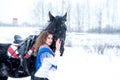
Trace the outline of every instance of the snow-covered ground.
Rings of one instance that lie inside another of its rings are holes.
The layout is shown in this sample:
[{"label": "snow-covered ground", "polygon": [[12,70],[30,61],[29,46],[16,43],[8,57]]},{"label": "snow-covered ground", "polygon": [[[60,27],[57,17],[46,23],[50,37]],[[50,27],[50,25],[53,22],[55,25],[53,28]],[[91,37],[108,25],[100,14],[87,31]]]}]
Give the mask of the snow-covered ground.
[{"label": "snow-covered ground", "polygon": [[[67,47],[66,46],[65,51],[63,58],[62,56],[58,64],[58,69],[57,71],[53,71],[50,76],[50,80],[77,80],[75,79],[80,80],[120,80],[120,75],[119,77],[120,71],[120,67],[119,62],[120,64],[120,58],[118,57],[112,56],[110,57],[106,55],[90,54],[86,53],[84,49],[79,47],[78,49],[78,47],[74,47],[70,48],[71,47]],[[29,77],[25,78],[20,78],[23,80],[28,80],[31,78]],[[9,80],[21,80],[19,79],[13,78],[9,78]]]},{"label": "snow-covered ground", "polygon": [[[119,44],[120,36],[118,35],[96,34],[77,33],[69,33],[67,34],[65,50],[63,57],[61,57],[59,62],[58,63],[58,69],[57,71],[53,71],[50,75],[50,80],[120,80],[120,75],[119,77],[120,71],[120,55]],[[11,44],[13,40],[13,36],[16,34],[20,34],[24,38],[30,35],[31,34],[36,34],[36,33],[38,29],[32,28],[18,28],[13,27],[11,28],[7,27],[7,28],[0,27],[0,43],[5,42],[11,42]],[[17,78],[10,78],[10,76],[8,80],[30,80],[30,77],[15,79]]]}]

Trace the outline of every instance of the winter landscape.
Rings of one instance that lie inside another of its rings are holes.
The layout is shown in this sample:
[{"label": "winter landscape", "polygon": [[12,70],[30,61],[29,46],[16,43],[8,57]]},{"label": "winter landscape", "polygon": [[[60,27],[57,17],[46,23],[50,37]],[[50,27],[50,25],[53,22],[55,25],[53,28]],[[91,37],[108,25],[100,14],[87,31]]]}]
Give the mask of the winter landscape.
[{"label": "winter landscape", "polygon": [[[59,59],[58,66],[59,66],[57,71],[53,71],[50,76],[50,80],[60,80],[65,79],[65,80],[69,79],[86,80],[119,80],[120,78],[119,73],[120,75],[120,46],[119,42],[120,38],[120,35],[118,34],[108,34],[110,35],[104,34],[97,34],[79,33],[67,33],[66,40],[66,42],[64,56]],[[13,37],[15,34],[19,34],[23,39],[32,34],[38,34],[39,32],[39,28],[37,27],[34,28],[30,27],[0,27],[0,43],[12,43],[13,41]],[[8,80],[28,80],[31,78],[29,77],[21,78],[17,79],[8,77],[10,78]]]},{"label": "winter landscape", "polygon": [[[120,0],[0,0],[0,12],[1,10],[0,17],[0,43],[13,43],[14,39],[14,35],[19,35],[24,39],[30,35],[38,35],[41,30],[41,29],[45,27],[47,22],[48,22],[48,13],[50,10],[52,14],[56,16],[57,15],[61,15],[65,14],[66,11],[67,13],[67,19],[66,23],[68,31],[67,32],[65,44],[65,49],[63,57],[61,57],[58,63],[58,69],[57,71],[53,71],[50,75],[50,80],[120,80],[120,4],[119,6]],[[30,80],[30,77],[20,78],[13,78],[9,77],[8,80]],[[39,26],[40,27],[35,27],[35,26]]]}]

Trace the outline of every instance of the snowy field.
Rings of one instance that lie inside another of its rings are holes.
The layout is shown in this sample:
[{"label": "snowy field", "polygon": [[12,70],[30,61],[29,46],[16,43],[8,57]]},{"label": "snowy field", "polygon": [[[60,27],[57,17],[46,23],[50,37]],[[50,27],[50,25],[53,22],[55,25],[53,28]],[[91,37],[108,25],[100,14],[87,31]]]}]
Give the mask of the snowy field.
[{"label": "snowy field", "polygon": [[[50,75],[50,80],[120,80],[120,75],[119,77],[120,71],[120,44],[119,39],[120,41],[120,36],[116,34],[111,35],[103,34],[95,34],[77,33],[68,33],[67,36],[66,40],[64,56],[62,57],[58,63],[58,69],[57,71],[53,71]],[[7,28],[0,27],[0,43],[4,43],[8,42],[12,43],[13,39],[13,37],[15,34],[19,34],[20,35],[24,38],[30,35],[31,34],[37,34],[39,29],[34,28],[30,28],[26,27],[21,28],[11,27],[13,28],[5,27]],[[30,80],[30,77],[15,79],[17,78],[10,78],[10,76],[8,80]]]}]

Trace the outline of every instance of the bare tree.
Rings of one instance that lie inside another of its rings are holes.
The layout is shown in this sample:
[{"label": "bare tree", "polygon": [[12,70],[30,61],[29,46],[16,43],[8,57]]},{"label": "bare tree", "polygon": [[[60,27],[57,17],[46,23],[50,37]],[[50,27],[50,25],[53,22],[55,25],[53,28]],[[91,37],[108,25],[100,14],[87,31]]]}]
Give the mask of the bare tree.
[{"label": "bare tree", "polygon": [[90,7],[92,6],[94,6],[90,4],[90,0],[83,0],[84,3],[81,6],[81,1],[78,0],[73,3],[71,0],[55,0],[53,3],[52,0],[37,0],[36,5],[35,3],[35,8],[33,12],[34,12],[34,18],[36,22],[36,24],[40,25],[44,25],[46,22],[46,21],[48,18],[47,13],[48,15],[48,11],[50,11],[54,14],[57,15],[64,14],[66,11],[68,15],[67,16],[67,21],[68,31],[88,31],[92,29],[97,29],[98,32],[102,32],[104,30],[102,29],[108,26],[108,25],[113,27],[116,28],[120,28],[117,26],[120,26],[119,19],[120,21],[119,8],[118,3],[120,2],[119,0],[113,1],[115,0],[107,0],[103,1],[103,2],[99,0],[99,4],[98,2],[96,6],[95,4],[94,7]]}]

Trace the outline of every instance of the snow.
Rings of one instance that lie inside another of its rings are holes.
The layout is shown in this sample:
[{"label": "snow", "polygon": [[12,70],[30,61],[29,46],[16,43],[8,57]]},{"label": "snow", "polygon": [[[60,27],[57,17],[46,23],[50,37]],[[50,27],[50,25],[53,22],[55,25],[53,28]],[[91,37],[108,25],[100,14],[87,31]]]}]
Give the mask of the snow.
[{"label": "snow", "polygon": [[[97,34],[78,33],[67,33],[66,43],[65,47],[65,51],[63,57],[61,57],[58,63],[58,70],[56,71],[52,71],[50,75],[50,80],[76,80],[74,79],[81,80],[120,80],[120,75],[119,77],[120,71],[120,60],[119,47],[117,47],[115,46],[119,46],[119,44],[120,36],[118,35],[110,34],[112,35],[102,34],[103,35]],[[5,34],[0,34],[0,43],[13,42],[13,37],[15,34],[19,34],[23,37],[25,38],[31,34],[36,34],[36,31],[39,29],[24,27],[25,28],[17,27],[18,28],[12,27],[13,28],[5,27],[0,27],[0,32]],[[10,76],[8,80],[30,80],[30,77],[20,78],[10,78]],[[104,55],[98,53],[99,50],[103,50]],[[103,49],[99,49],[99,47],[106,47]],[[112,45],[113,47],[110,46]],[[103,46],[100,46],[101,45]]]},{"label": "snow", "polygon": [[37,27],[0,27],[0,34],[1,32],[0,37],[0,43],[12,43],[14,39],[14,35],[17,35],[15,34],[19,35],[24,39],[30,35],[38,34],[38,32],[39,28]]},{"label": "snow", "polygon": [[73,48],[66,48],[64,56],[62,57],[59,63],[59,67],[58,71],[56,71],[53,75],[52,73],[52,77],[51,80],[59,80],[63,79],[68,80],[76,80],[74,79],[81,80],[119,80],[120,78],[119,76],[120,72],[120,64],[119,66],[120,59],[118,57],[112,56],[110,61],[110,57],[106,55],[90,54],[86,53],[84,49],[79,47],[80,48],[76,47],[71,47]]}]

